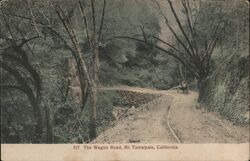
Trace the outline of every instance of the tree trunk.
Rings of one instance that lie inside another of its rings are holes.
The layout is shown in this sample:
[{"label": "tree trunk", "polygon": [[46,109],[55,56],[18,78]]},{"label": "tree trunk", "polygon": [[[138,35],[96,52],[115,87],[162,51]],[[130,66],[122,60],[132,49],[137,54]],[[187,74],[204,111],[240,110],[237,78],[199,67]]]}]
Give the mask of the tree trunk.
[{"label": "tree trunk", "polygon": [[198,78],[197,81],[198,97],[198,100],[197,98],[198,103],[200,103],[204,95],[204,78]]},{"label": "tree trunk", "polygon": [[90,119],[89,130],[89,134],[90,140],[91,140],[95,139],[97,134],[96,133],[96,112],[97,106],[96,108],[97,104],[97,87],[95,82],[94,81],[91,85],[91,104],[92,108],[91,106]]},{"label": "tree trunk", "polygon": [[47,129],[46,135],[46,139],[47,143],[53,143],[53,133],[51,119],[50,112],[48,107],[46,104],[45,108],[45,112],[46,124],[46,129],[47,127],[46,131]]},{"label": "tree trunk", "polygon": [[92,109],[91,107],[90,122],[90,130],[89,132],[90,140],[94,140],[92,139],[96,138],[96,120],[97,106],[97,102],[98,86],[99,64],[99,51],[97,47],[95,46],[93,49],[93,56],[92,73],[91,91],[91,103]]},{"label": "tree trunk", "polygon": [[179,63],[179,67],[180,79],[180,83],[185,80],[186,80],[186,78],[183,73],[183,69],[181,63]]},{"label": "tree trunk", "polygon": [[83,66],[80,60],[80,58],[75,58],[77,64],[77,68],[79,76],[80,83],[81,93],[81,109],[84,109],[85,106],[87,101],[88,92],[87,88],[88,84],[86,80],[85,82],[84,73]]},{"label": "tree trunk", "polygon": [[33,114],[34,118],[36,121],[35,129],[35,133],[33,139],[33,143],[41,143],[42,139],[43,128],[42,125],[42,116],[40,108],[38,103],[37,102],[37,101],[32,93],[29,93],[28,96],[30,102],[33,108]]}]

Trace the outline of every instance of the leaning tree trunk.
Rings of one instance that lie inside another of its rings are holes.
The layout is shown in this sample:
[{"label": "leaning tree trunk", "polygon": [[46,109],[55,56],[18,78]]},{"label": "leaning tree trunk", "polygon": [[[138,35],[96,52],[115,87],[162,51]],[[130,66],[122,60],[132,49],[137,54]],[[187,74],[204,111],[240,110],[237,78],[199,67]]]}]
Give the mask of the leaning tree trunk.
[{"label": "leaning tree trunk", "polygon": [[[15,77],[15,78],[19,85],[18,86],[14,85],[7,85],[7,86],[18,89],[25,93],[26,94],[33,109],[33,116],[35,120],[36,123],[35,128],[35,133],[33,137],[33,142],[36,143],[40,143],[42,140],[43,127],[42,122],[42,115],[41,110],[39,106],[39,102],[40,100],[38,95],[37,99],[32,89],[27,83],[26,79],[22,77],[22,76],[17,70],[10,67],[6,62],[0,61],[1,68],[2,68],[10,74]],[[38,90],[37,93],[40,93]]]},{"label": "leaning tree trunk", "polygon": [[84,75],[84,71],[83,66],[79,57],[75,57],[75,60],[77,64],[77,69],[79,76],[80,83],[81,93],[81,109],[83,110],[86,105],[88,96],[88,83],[89,82],[85,81]]}]

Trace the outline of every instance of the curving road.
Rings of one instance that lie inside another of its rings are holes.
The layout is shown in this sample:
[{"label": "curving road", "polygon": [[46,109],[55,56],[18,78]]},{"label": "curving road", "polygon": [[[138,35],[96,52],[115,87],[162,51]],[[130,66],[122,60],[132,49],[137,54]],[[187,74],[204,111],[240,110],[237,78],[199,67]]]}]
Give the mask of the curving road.
[{"label": "curving road", "polygon": [[161,94],[162,96],[157,98],[154,100],[137,108],[137,110],[130,116],[116,122],[115,126],[108,129],[97,137],[92,143],[168,143],[245,143],[249,142],[248,128],[236,126],[215,113],[209,112],[202,108],[196,108],[196,103],[197,93],[192,91],[187,95],[178,93],[174,90],[167,90],[169,91],[134,87],[122,86],[118,86],[116,87],[109,87],[101,88],[101,90],[121,90],[152,94]]}]

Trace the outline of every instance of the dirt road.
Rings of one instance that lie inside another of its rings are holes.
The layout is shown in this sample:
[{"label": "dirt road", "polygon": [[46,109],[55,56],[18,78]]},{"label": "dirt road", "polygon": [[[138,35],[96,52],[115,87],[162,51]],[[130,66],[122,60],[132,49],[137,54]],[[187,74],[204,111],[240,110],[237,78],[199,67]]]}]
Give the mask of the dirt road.
[{"label": "dirt road", "polygon": [[249,142],[249,136],[247,128],[236,126],[215,113],[208,112],[203,108],[196,108],[197,93],[192,91],[187,95],[178,93],[174,90],[167,90],[169,91],[122,86],[117,87],[103,88],[101,90],[122,90],[152,94],[161,94],[162,96],[140,107],[130,116],[118,121],[115,126],[110,128],[97,137],[92,143],[127,143],[131,142],[136,143],[245,143]]}]

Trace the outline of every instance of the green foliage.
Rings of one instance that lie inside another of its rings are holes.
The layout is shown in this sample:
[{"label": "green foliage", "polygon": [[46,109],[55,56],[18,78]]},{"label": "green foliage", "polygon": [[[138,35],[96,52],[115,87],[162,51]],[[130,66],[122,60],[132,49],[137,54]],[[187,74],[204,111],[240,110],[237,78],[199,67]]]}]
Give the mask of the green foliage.
[{"label": "green foliage", "polygon": [[[208,110],[219,112],[223,116],[228,119],[236,123],[246,124],[249,122],[244,117],[249,109],[248,108],[248,99],[249,95],[248,90],[249,89],[248,84],[248,75],[247,73],[249,65],[249,56],[239,56],[239,54],[234,54],[236,55],[232,55],[231,59],[228,59],[220,65],[220,68],[217,68],[213,74],[204,82],[203,89],[204,92],[202,96],[202,101],[201,101],[203,105],[208,108]],[[246,52],[245,50],[240,52]]]},{"label": "green foliage", "polygon": [[[100,80],[101,85],[124,84],[134,86],[149,87],[153,87],[161,89],[167,89],[179,83],[180,77],[178,72],[179,64],[174,60],[151,46],[127,40],[109,40],[114,36],[122,35],[137,36],[141,38],[142,28],[147,34],[144,36],[153,35],[158,35],[160,31],[158,12],[153,9],[142,2],[137,0],[108,0],[100,46],[100,59],[101,63]],[[80,113],[79,105],[75,103],[73,99],[65,97],[68,86],[65,78],[68,76],[69,72],[67,60],[73,57],[63,41],[52,31],[49,29],[50,25],[67,41],[70,40],[66,32],[56,14],[53,8],[48,5],[47,1],[35,0],[31,2],[33,12],[37,22],[41,37],[30,42],[22,48],[28,53],[28,58],[32,65],[38,72],[42,79],[42,98],[40,106],[45,119],[45,107],[49,108],[51,120],[52,119],[54,143],[80,143],[89,141],[88,130],[90,107],[89,102],[85,109]],[[203,2],[200,10],[197,14],[197,31],[201,36],[197,38],[200,46],[204,46],[204,38],[210,37],[219,20],[223,20],[223,22],[226,27],[216,48],[213,58],[213,69],[218,68],[222,60],[223,60],[233,53],[241,53],[246,54],[247,47],[249,28],[247,9],[242,3],[232,6],[228,4],[215,1]],[[34,134],[34,119],[32,113],[32,108],[28,100],[24,94],[16,90],[1,91],[2,143],[30,143]],[[19,44],[21,37],[29,38],[37,34],[36,32],[28,11],[26,2],[21,0],[10,0],[0,4],[0,49],[9,47],[9,41],[5,41],[12,36]],[[214,92],[218,92],[213,96],[218,96],[219,100],[225,100],[226,98],[222,93],[228,88],[233,91],[226,91],[227,95],[234,92],[235,96],[231,96],[234,105],[242,98],[245,93],[241,93],[242,87],[246,88],[246,77],[245,60],[241,60],[233,63],[238,65],[239,71],[234,71],[233,65],[224,69],[233,70],[222,84],[212,84]],[[117,92],[109,91],[101,91],[98,95],[97,122],[98,133],[104,130],[112,122],[113,118],[111,113],[114,106],[119,106],[122,100],[121,96]],[[89,62],[89,49],[86,44],[86,34],[76,1],[63,0],[65,1],[59,1],[66,14],[67,21],[70,21],[82,50],[84,51],[84,57]],[[1,71],[1,83],[15,82],[13,78],[6,73]],[[101,13],[103,1],[96,1],[96,13]],[[9,31],[2,14],[5,13],[6,19],[11,26],[11,31]],[[97,14],[97,26],[100,26],[101,15]],[[91,10],[86,10],[87,19],[90,19],[91,14]],[[89,1],[82,0],[84,5],[89,6]],[[46,128],[44,128],[43,138],[45,139]],[[194,77],[187,74],[190,79]],[[233,106],[228,107],[233,111]],[[241,112],[236,112],[237,116]],[[156,43],[151,40],[152,44]],[[230,82],[233,77],[234,81]]]},{"label": "green foliage", "polygon": [[248,7],[245,1],[239,1],[229,0],[228,4],[222,1],[211,1],[203,2],[199,11],[196,15],[197,16],[196,29],[200,36],[197,39],[201,46],[205,46],[205,41],[204,39],[208,38],[210,39],[213,35],[218,26],[218,30],[224,26],[224,30],[220,34],[219,40],[216,46],[222,46],[223,49],[230,48],[236,48],[241,45],[248,43],[249,27],[249,21]]},{"label": "green foliage", "polygon": [[22,93],[18,91],[13,90],[8,92],[1,92],[1,142],[4,143],[31,142],[33,134],[34,120],[32,116],[32,108],[29,104],[27,99]]},{"label": "green foliage", "polygon": [[[206,26],[206,24],[202,24],[202,19],[204,19],[207,23],[209,18],[212,22],[218,21],[218,17],[223,20],[226,29],[221,34],[221,36],[213,53],[211,65],[214,72],[210,74],[210,75],[203,85],[201,102],[211,111],[216,111],[226,118],[236,123],[241,123],[246,124],[247,120],[244,119],[244,116],[248,110],[248,101],[249,93],[247,93],[249,88],[248,84],[249,52],[249,20],[248,7],[244,1],[231,1],[232,3],[228,3],[214,2],[206,3],[202,6],[204,10],[201,10],[200,21],[198,21],[199,27]],[[214,24],[209,24],[210,28],[216,27]],[[208,32],[211,30],[204,30],[204,36]]]},{"label": "green foliage", "polygon": [[[90,107],[88,103],[87,106],[82,113],[79,114],[79,110],[78,107],[71,103],[71,104],[64,106],[60,107],[54,114],[54,142],[57,143],[76,143],[89,142],[89,129],[88,127],[89,123]],[[100,91],[98,95],[97,114],[97,127],[98,133],[102,132],[113,120],[114,119],[112,113],[113,107],[118,105],[120,104],[122,99],[120,95],[114,91]]]}]

